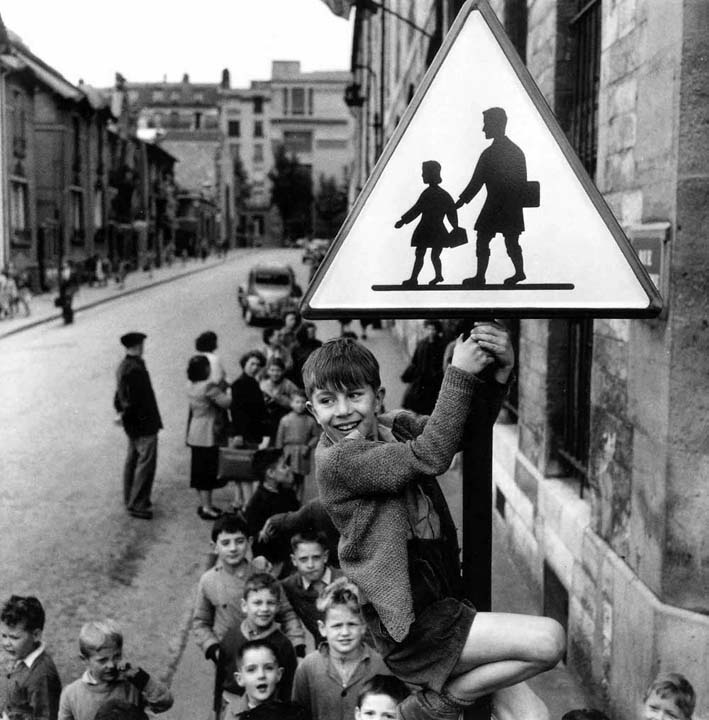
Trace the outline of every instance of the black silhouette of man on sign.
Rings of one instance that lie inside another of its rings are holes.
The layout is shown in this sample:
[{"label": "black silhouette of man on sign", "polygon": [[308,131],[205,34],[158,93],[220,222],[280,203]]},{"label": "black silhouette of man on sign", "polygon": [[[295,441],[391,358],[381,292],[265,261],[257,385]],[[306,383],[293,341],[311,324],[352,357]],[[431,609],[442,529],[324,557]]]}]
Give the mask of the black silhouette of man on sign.
[{"label": "black silhouette of man on sign", "polygon": [[538,200],[529,199],[530,185],[535,185],[538,191],[538,183],[527,183],[526,159],[523,151],[505,135],[507,117],[504,108],[494,107],[483,111],[483,130],[485,137],[494,141],[481,154],[470,181],[461,193],[454,207],[459,208],[473,199],[484,185],[487,192],[487,197],[474,227],[477,232],[476,248],[477,271],[475,276],[462,280],[465,288],[483,288],[490,255],[490,242],[497,233],[503,233],[507,252],[514,266],[514,274],[504,280],[504,285],[513,286],[525,279],[522,249],[519,244],[519,235],[525,230],[522,207],[539,205]]}]

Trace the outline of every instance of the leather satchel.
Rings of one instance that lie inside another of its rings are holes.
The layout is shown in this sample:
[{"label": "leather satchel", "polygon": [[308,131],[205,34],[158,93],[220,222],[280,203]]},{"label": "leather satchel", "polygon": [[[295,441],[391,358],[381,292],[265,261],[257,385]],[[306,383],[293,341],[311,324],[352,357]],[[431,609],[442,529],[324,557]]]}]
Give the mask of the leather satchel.
[{"label": "leather satchel", "polygon": [[254,482],[260,480],[253,470],[253,458],[257,448],[235,447],[220,447],[217,477],[220,480],[226,482],[232,481],[237,482]]},{"label": "leather satchel", "polygon": [[458,226],[453,228],[449,233],[448,238],[448,247],[454,248],[468,243],[467,231],[462,227]]},{"label": "leather satchel", "polygon": [[537,181],[526,181],[522,194],[522,207],[540,207],[540,183]]}]

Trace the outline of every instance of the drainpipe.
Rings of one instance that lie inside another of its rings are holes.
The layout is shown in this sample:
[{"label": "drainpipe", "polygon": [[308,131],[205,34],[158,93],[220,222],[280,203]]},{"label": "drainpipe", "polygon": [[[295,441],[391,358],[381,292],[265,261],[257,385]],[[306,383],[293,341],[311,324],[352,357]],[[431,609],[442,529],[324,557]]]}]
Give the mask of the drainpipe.
[{"label": "drainpipe", "polygon": [[9,224],[8,220],[9,194],[9,189],[7,181],[7,148],[6,125],[7,110],[6,105],[6,69],[0,65],[0,268],[5,266],[9,261]]}]

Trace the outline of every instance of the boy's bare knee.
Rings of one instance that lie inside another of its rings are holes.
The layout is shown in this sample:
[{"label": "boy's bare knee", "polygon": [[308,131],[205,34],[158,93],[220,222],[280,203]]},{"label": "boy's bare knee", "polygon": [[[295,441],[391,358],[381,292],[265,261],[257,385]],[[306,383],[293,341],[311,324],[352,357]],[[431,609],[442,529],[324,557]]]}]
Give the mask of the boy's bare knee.
[{"label": "boy's bare knee", "polygon": [[564,629],[557,621],[550,618],[545,618],[546,621],[543,636],[539,638],[537,646],[538,656],[541,663],[548,669],[555,667],[565,654],[566,648],[566,635]]}]

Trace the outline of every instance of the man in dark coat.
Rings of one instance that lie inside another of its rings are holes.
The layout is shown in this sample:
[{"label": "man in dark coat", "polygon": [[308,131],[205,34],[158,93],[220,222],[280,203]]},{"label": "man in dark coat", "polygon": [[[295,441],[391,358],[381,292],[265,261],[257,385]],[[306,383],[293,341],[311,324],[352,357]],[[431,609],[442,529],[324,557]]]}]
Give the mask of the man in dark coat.
[{"label": "man in dark coat", "polygon": [[128,438],[128,446],[123,478],[124,502],[128,511],[134,518],[149,519],[153,517],[150,497],[156,469],[158,432],[163,426],[148,371],[142,358],[146,335],[139,332],[131,332],[122,336],[120,340],[127,352],[117,371],[117,388],[114,398],[115,409],[120,414],[123,426]]},{"label": "man in dark coat", "polygon": [[514,266],[515,273],[504,280],[504,284],[511,286],[525,279],[522,251],[519,244],[519,235],[525,230],[523,215],[524,192],[527,181],[526,161],[523,151],[505,135],[507,117],[504,109],[496,107],[483,111],[483,130],[485,137],[493,140],[492,144],[482,152],[470,181],[461,193],[455,207],[459,208],[473,199],[484,185],[487,192],[487,197],[475,225],[477,233],[476,251],[477,259],[477,272],[475,276],[464,280],[463,285],[471,288],[485,286],[485,277],[490,255],[490,242],[497,232],[503,234],[507,252]]}]

